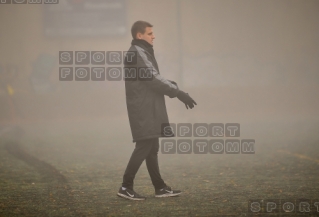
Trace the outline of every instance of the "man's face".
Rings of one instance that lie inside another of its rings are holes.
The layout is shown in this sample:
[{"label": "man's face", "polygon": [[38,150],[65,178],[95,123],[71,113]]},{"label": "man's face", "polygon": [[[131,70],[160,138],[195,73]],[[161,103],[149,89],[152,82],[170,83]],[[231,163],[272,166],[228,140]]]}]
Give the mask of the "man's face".
[{"label": "man's face", "polygon": [[145,32],[144,34],[140,33],[137,33],[137,37],[138,39],[142,39],[146,41],[150,44],[153,45],[153,41],[155,38],[152,27],[146,27]]}]

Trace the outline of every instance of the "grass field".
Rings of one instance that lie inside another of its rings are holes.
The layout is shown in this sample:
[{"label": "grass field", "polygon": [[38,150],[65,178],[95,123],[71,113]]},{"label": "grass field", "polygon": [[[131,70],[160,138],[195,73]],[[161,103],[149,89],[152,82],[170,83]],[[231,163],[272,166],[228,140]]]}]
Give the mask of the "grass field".
[{"label": "grass field", "polygon": [[[319,199],[319,189],[318,182],[319,174],[318,141],[315,132],[311,138],[302,137],[298,140],[290,140],[286,143],[276,143],[274,139],[256,139],[255,154],[248,155],[242,154],[201,155],[197,154],[190,154],[186,155],[176,154],[171,155],[159,153],[160,168],[162,176],[167,184],[183,192],[179,197],[169,198],[155,198],[153,188],[144,162],[135,179],[134,190],[148,198],[144,201],[131,201],[120,198],[116,194],[122,182],[122,177],[131,153],[134,148],[126,123],[125,128],[126,134],[118,130],[121,125],[110,128],[94,123],[77,123],[67,124],[63,123],[47,124],[40,123],[32,125],[26,124],[21,126],[20,130],[12,130],[2,134],[0,145],[0,216],[155,216],[261,216],[249,214],[248,201],[254,199],[286,199],[290,200],[305,199]],[[296,212],[288,216],[297,216]],[[270,216],[285,216],[278,214]]]}]

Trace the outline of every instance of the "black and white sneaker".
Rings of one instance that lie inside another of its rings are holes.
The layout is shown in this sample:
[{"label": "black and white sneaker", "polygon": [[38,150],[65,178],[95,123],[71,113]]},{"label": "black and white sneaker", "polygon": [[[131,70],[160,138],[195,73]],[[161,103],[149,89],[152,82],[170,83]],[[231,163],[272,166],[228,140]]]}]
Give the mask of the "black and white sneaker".
[{"label": "black and white sneaker", "polygon": [[120,187],[119,192],[116,194],[120,197],[121,197],[132,200],[145,200],[146,198],[142,196],[141,196],[134,191],[130,189],[126,188],[124,191],[122,187]]},{"label": "black and white sneaker", "polygon": [[172,190],[171,187],[167,186],[162,189],[156,189],[155,192],[155,197],[173,197],[181,194],[181,191],[179,190]]}]

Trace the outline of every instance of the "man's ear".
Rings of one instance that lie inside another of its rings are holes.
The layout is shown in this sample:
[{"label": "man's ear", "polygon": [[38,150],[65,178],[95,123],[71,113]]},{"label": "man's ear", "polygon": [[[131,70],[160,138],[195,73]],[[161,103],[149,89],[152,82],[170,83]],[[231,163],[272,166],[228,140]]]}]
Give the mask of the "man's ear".
[{"label": "man's ear", "polygon": [[136,37],[137,39],[141,39],[141,35],[143,35],[139,32],[137,32]]}]

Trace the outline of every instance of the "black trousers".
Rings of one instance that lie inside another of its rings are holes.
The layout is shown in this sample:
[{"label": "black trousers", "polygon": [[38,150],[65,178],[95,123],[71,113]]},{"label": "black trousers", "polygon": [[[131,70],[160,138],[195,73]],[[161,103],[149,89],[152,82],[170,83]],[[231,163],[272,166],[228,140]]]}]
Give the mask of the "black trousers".
[{"label": "black trousers", "polygon": [[150,139],[137,141],[135,147],[128,164],[123,177],[123,181],[122,186],[133,190],[134,178],[143,161],[146,160],[146,165],[153,185],[155,189],[160,189],[165,187],[166,185],[161,177],[159,170],[158,160],[159,142],[159,138],[154,138]]}]

